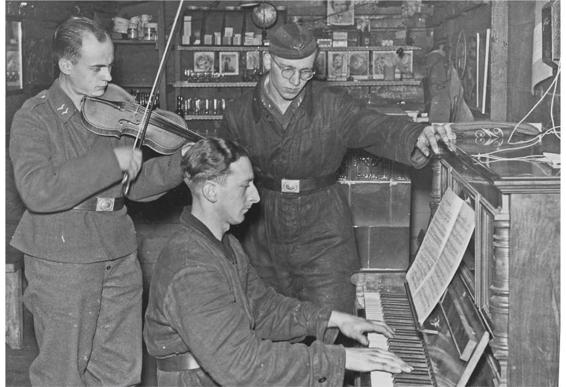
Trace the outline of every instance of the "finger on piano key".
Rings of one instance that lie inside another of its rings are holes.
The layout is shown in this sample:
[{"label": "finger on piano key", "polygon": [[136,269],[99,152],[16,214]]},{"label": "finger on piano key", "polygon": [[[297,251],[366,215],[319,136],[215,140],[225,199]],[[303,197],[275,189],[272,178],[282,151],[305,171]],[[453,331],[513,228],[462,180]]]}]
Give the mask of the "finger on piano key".
[{"label": "finger on piano key", "polygon": [[390,373],[379,371],[374,371],[370,373],[371,386],[388,387],[394,387],[394,384],[393,377]]}]

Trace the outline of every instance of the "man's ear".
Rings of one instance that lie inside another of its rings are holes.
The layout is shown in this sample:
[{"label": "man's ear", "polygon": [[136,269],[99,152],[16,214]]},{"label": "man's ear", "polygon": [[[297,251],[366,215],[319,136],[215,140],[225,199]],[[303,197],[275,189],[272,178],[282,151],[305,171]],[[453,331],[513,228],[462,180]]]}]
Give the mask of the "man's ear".
[{"label": "man's ear", "polygon": [[71,72],[73,64],[72,63],[69,59],[65,58],[60,58],[58,62],[59,68],[62,73],[66,75],[69,75]]},{"label": "man's ear", "polygon": [[214,204],[217,200],[217,186],[214,182],[210,181],[206,181],[203,185],[201,189],[202,194],[204,198],[210,202]]}]

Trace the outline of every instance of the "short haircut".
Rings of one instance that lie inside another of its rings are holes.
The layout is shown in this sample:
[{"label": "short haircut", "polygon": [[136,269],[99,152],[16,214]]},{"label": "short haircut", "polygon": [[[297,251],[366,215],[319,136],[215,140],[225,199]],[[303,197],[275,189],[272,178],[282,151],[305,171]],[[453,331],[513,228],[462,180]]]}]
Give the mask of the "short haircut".
[{"label": "short haircut", "polygon": [[190,147],[190,148],[182,158],[181,165],[184,175],[189,181],[189,186],[198,184],[208,180],[215,180],[222,183],[230,172],[230,165],[242,157],[249,157],[247,152],[243,147],[232,141],[214,137],[211,137],[200,140]]},{"label": "short haircut", "polygon": [[92,33],[99,42],[105,42],[110,37],[106,30],[99,24],[93,20],[83,17],[71,17],[58,26],[53,36],[53,54],[56,61],[62,58],[69,59],[72,63],[76,63],[80,57],[80,52],[84,35],[89,32]]}]

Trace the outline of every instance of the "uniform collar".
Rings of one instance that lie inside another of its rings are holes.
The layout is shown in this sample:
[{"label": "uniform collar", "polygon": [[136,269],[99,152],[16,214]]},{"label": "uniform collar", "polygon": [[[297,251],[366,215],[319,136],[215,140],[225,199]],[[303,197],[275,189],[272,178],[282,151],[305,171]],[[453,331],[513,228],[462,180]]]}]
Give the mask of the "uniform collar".
[{"label": "uniform collar", "polygon": [[214,242],[219,243],[218,239],[215,237],[208,227],[191,213],[191,206],[186,206],[183,210],[180,218],[180,222],[184,225],[188,227],[197,229],[202,233],[207,236],[207,238]]},{"label": "uniform collar", "polygon": [[48,100],[52,108],[57,114],[63,122],[67,121],[78,111],[74,104],[70,98],[63,90],[61,87],[59,79],[56,79],[50,87],[48,96]]},{"label": "uniform collar", "polygon": [[195,229],[199,231],[212,243],[219,248],[225,253],[226,257],[230,262],[235,263],[236,261],[233,250],[232,250],[228,236],[228,232],[223,234],[222,241],[219,241],[208,227],[191,213],[191,206],[186,206],[183,210],[180,217],[180,222],[186,227]]},{"label": "uniform collar", "polygon": [[[256,123],[260,121],[263,104],[261,99],[262,89],[264,86],[266,75],[264,75],[257,83],[253,94],[252,101],[252,112],[254,120]],[[310,118],[312,115],[313,109],[312,80],[307,83],[304,89],[303,99],[302,103],[298,106],[298,111],[304,111]]]}]

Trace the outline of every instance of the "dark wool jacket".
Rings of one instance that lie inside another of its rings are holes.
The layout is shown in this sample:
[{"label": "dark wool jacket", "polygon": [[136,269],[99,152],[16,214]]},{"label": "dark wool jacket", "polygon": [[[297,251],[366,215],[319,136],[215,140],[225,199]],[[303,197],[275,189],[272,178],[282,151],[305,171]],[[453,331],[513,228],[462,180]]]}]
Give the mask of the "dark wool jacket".
[{"label": "dark wool jacket", "polygon": [[[124,208],[114,212],[77,211],[72,208],[90,197],[120,197],[122,173],[113,151],[115,147],[133,144],[133,139],[124,136],[120,138],[99,136],[88,130],[79,112],[56,80],[50,88],[27,100],[14,117],[11,130],[9,152],[14,169],[16,187],[27,209],[23,215],[11,242],[13,246],[27,254],[54,261],[76,263],[85,263],[122,257],[136,251],[137,243],[133,223]],[[144,163],[141,171],[131,188],[129,197],[138,200],[166,192],[182,182],[182,174],[180,166],[180,150],[172,156],[154,158]]]},{"label": "dark wool jacket", "polygon": [[324,176],[337,171],[348,148],[363,148],[373,154],[419,168],[424,166],[429,160],[419,153],[413,155],[417,138],[424,128],[425,124],[412,122],[408,117],[385,115],[367,107],[347,94],[344,90],[328,86],[327,82],[311,81],[305,87],[303,99],[286,129],[282,128],[261,101],[261,88],[264,82],[264,77],[254,89],[247,92],[229,104],[225,113],[225,124],[229,137],[247,148],[251,155],[251,160],[255,171],[261,175],[278,178],[300,179]]},{"label": "dark wool jacket", "polygon": [[181,217],[181,228],[169,241],[155,265],[145,319],[144,337],[149,353],[159,358],[187,352],[191,352],[205,371],[220,385],[250,386],[343,386],[345,352],[342,346],[325,345],[316,340],[311,346],[283,341],[308,335],[322,337],[330,315],[329,309],[282,296],[263,283],[252,266],[237,239],[227,233],[222,242],[218,241],[204,224],[190,214],[187,207]]},{"label": "dark wool jacket", "polygon": [[[413,122],[407,117],[387,116],[364,106],[341,89],[329,87],[326,82],[311,81],[305,86],[299,106],[293,105],[285,129],[262,101],[263,78],[254,90],[250,90],[229,105],[224,115],[227,135],[248,149],[256,176],[293,179],[316,178],[336,173],[348,148],[362,148],[378,156],[416,167],[423,167],[429,160],[414,147],[425,125]],[[289,281],[296,285],[295,294],[309,296],[302,288],[301,281],[310,281],[311,288],[318,286],[314,281],[335,281],[338,287],[333,291],[328,291],[316,301],[330,304],[336,309],[350,312],[353,304],[353,289],[348,279],[350,274],[360,266],[351,221],[351,215],[346,190],[336,184],[311,192],[291,194],[264,189],[259,185],[261,202],[255,205],[244,224],[243,244],[258,272],[266,279],[274,262],[278,271],[282,266],[293,278]],[[281,292],[289,286],[273,281],[271,285],[280,287]],[[336,293],[344,294],[341,300],[329,301],[329,297],[337,298]],[[334,273],[325,277],[321,279],[321,273]],[[350,294],[344,289],[351,287]]]}]

